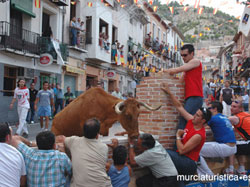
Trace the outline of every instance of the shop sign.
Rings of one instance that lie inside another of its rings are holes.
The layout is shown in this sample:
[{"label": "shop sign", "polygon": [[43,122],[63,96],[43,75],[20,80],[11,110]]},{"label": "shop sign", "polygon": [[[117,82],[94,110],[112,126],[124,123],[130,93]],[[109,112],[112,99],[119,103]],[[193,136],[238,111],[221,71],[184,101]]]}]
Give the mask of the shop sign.
[{"label": "shop sign", "polygon": [[40,57],[40,61],[37,63],[41,66],[48,66],[53,63],[53,59],[52,55],[48,54],[50,53],[44,53],[46,54],[41,54]]},{"label": "shop sign", "polygon": [[115,78],[116,74],[116,72],[112,70],[111,71],[107,71],[106,76],[109,78]]},{"label": "shop sign", "polygon": [[75,73],[84,75],[85,74],[85,70],[83,70],[79,68],[74,67],[66,65],[66,71],[71,73]]}]

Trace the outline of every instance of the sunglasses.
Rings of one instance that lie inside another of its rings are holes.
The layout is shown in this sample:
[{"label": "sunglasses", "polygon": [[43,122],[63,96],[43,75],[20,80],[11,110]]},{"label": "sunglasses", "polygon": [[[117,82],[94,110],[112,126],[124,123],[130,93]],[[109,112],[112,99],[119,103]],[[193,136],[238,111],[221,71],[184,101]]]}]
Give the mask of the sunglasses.
[{"label": "sunglasses", "polygon": [[207,109],[209,110],[213,108],[214,107],[208,107]]},{"label": "sunglasses", "polygon": [[241,104],[241,101],[236,100],[232,101],[235,102],[237,104]]},{"label": "sunglasses", "polygon": [[184,57],[188,56],[188,54],[181,54],[182,57]]},{"label": "sunglasses", "polygon": [[208,112],[211,112],[206,108],[203,107],[199,109],[202,111],[203,115],[203,117],[206,121],[207,123],[208,119],[207,121]]}]

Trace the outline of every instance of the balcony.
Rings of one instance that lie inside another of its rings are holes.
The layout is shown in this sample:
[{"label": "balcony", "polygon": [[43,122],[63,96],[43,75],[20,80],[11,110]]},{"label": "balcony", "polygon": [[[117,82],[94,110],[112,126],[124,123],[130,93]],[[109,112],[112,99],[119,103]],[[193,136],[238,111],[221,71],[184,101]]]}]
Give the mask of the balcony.
[{"label": "balcony", "polygon": [[[56,61],[57,57],[57,54],[52,43],[50,38],[48,37],[41,37],[39,38],[40,50],[40,54],[47,53],[51,54],[54,60],[55,59]],[[65,44],[60,43],[60,47],[61,55],[64,61],[67,61],[68,53],[69,53],[68,50],[68,46]]]},{"label": "balcony", "polygon": [[58,6],[68,6],[67,0],[50,0]]},{"label": "balcony", "polygon": [[14,25],[7,22],[1,21],[0,22],[0,46],[5,49],[8,50],[12,50],[21,52],[25,54],[28,53],[35,54],[39,55],[39,47],[38,43],[40,35],[38,34],[25,29],[20,28]]},{"label": "balcony", "polygon": [[152,41],[151,37],[144,37],[144,42],[145,46],[149,48],[150,47],[152,47]]},{"label": "balcony", "polygon": [[[89,34],[87,33],[83,30],[78,29],[71,27],[69,27],[69,42],[70,40],[69,48],[73,48],[80,51],[85,52],[86,52],[86,44],[91,44],[92,42],[91,43],[91,38],[87,37],[85,37]],[[74,36],[73,35],[71,31],[72,29],[76,29],[77,30],[77,34],[78,35]],[[72,37],[77,37],[75,39],[76,44],[74,44],[74,38]]]}]

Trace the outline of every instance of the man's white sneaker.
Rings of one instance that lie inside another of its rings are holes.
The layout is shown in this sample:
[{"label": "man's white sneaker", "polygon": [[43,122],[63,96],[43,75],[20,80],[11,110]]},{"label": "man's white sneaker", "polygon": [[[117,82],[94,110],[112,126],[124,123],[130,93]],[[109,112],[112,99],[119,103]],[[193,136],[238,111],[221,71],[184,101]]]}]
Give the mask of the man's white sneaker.
[{"label": "man's white sneaker", "polygon": [[34,124],[34,121],[31,121],[31,124]]}]

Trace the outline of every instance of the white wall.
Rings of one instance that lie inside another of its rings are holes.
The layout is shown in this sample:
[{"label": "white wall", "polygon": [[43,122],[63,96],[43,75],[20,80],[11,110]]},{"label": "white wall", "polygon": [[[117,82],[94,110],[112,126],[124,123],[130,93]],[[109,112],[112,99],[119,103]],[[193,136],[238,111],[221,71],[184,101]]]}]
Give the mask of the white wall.
[{"label": "white wall", "polygon": [[49,66],[45,67],[39,66],[37,62],[40,59],[36,59],[35,63],[32,58],[28,58],[24,56],[11,53],[1,52],[0,55],[0,63],[16,66],[28,68],[39,70],[52,73],[61,73],[61,69],[59,65],[54,63]]},{"label": "white wall", "polygon": [[9,19],[10,11],[6,11],[9,10],[10,10],[10,1],[8,1],[4,3],[0,3],[0,21],[5,21],[9,22]]},{"label": "white wall", "polygon": [[173,34],[173,37],[172,35],[173,29],[171,28],[170,28],[168,33],[167,31],[167,45],[169,43],[170,50],[172,46],[174,48],[175,39]]}]

